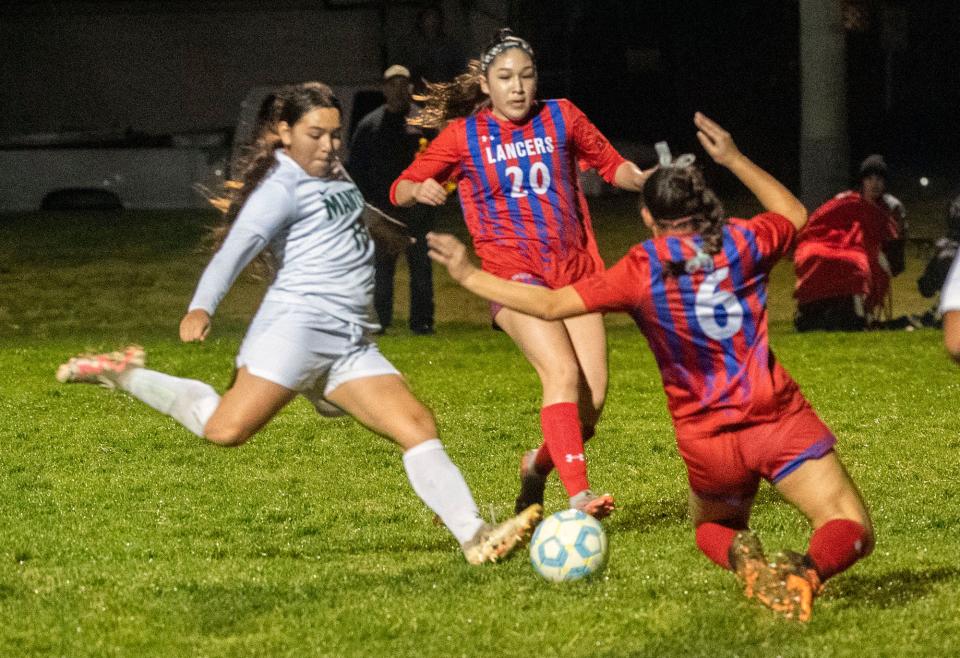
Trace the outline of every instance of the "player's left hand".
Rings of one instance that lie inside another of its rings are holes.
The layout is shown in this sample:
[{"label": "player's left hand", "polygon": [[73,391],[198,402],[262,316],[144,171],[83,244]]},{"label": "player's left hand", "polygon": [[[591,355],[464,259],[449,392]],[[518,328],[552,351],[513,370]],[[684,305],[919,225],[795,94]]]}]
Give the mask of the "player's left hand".
[{"label": "player's left hand", "polygon": [[477,268],[470,261],[466,246],[454,236],[449,234],[430,232],[427,237],[430,258],[439,263],[446,266],[452,278],[461,283]]}]

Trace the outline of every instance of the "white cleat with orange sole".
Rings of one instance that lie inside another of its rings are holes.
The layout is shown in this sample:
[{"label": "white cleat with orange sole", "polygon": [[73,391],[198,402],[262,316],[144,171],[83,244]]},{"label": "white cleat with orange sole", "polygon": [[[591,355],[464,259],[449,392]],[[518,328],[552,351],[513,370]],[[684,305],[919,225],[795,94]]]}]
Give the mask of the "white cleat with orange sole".
[{"label": "white cleat with orange sole", "polygon": [[117,384],[117,377],[128,369],[145,366],[145,349],[137,345],[129,345],[121,351],[98,354],[83,354],[73,357],[57,368],[56,379],[61,383],[88,383],[95,384],[108,388],[115,388]]}]

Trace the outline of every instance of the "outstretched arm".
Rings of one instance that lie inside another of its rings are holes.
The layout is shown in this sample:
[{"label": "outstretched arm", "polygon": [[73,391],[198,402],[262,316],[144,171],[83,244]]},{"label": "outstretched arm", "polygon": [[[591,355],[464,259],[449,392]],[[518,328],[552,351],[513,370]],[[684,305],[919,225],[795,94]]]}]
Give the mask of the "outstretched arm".
[{"label": "outstretched arm", "polygon": [[787,219],[799,230],[804,227],[807,221],[807,212],[805,207],[786,187],[740,152],[729,133],[716,123],[698,111],[693,120],[698,129],[697,136],[701,144],[714,161],[730,170],[756,197],[766,210],[779,214]]},{"label": "outstretched arm", "polygon": [[452,278],[474,294],[512,309],[546,320],[555,320],[585,314],[587,310],[581,298],[571,285],[555,290],[501,279],[479,269],[470,262],[465,245],[452,235],[432,232],[427,235],[430,258],[447,267]]}]

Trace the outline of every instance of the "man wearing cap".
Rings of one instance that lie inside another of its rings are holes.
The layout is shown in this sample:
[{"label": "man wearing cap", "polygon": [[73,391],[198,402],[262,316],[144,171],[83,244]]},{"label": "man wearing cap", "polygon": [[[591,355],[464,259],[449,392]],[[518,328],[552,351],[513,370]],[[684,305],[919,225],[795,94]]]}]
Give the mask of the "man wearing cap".
[{"label": "man wearing cap", "polygon": [[890,279],[904,270],[904,237],[906,229],[905,211],[901,202],[886,192],[887,166],[881,155],[871,155],[862,162],[859,169],[858,188],[840,193],[812,213],[807,226],[798,236],[794,260],[797,281],[794,295],[798,305],[794,323],[798,331],[821,330],[842,330],[853,331],[867,329],[879,318],[890,287]]},{"label": "man wearing cap", "polygon": [[[410,164],[418,152],[423,131],[408,124],[407,118],[415,115],[416,109],[411,100],[412,88],[409,69],[400,65],[392,65],[384,72],[382,86],[385,103],[365,116],[359,123],[351,141],[348,170],[367,201],[380,209],[389,209],[391,214],[408,225],[410,234],[417,241],[405,250],[410,273],[410,329],[417,335],[433,334],[434,312],[431,262],[427,254],[426,234],[432,227],[432,209],[421,205],[409,209],[393,208],[389,200],[389,190],[392,183]],[[398,255],[378,250],[376,260],[374,304],[383,332],[392,324],[395,268]]]}]

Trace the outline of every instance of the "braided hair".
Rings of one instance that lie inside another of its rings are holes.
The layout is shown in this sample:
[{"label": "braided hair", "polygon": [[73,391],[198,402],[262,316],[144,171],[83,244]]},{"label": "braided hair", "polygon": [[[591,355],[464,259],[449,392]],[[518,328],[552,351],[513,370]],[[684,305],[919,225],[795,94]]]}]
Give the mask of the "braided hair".
[{"label": "braided hair", "polygon": [[498,55],[511,48],[517,48],[526,52],[535,63],[535,54],[529,43],[523,39],[514,35],[510,28],[502,28],[496,34],[494,38],[484,49],[478,59],[469,60],[466,71],[448,82],[426,82],[426,92],[422,95],[415,95],[414,100],[426,104],[418,116],[407,120],[412,125],[427,128],[441,129],[450,119],[468,116],[490,105],[490,100],[482,90],[480,82]]},{"label": "braided hair", "polygon": [[653,217],[658,228],[666,230],[688,229],[702,238],[702,244],[696,257],[683,261],[670,261],[667,265],[667,271],[673,277],[703,269],[712,269],[712,256],[721,251],[723,238],[722,231],[726,218],[719,197],[707,186],[700,168],[690,165],[685,167],[671,166],[661,166],[646,181],[643,188],[643,201]]},{"label": "braided hair", "polygon": [[[238,168],[240,175],[237,179],[224,182],[222,192],[209,201],[224,214],[222,220],[211,228],[209,239],[211,250],[216,251],[221,246],[240,211],[253,192],[276,165],[275,151],[283,145],[276,126],[282,121],[292,126],[306,114],[317,108],[332,108],[342,111],[339,101],[328,86],[320,82],[306,82],[283,87],[268,96],[261,105],[256,120],[253,140],[246,150]],[[254,260],[254,272],[259,275],[271,274],[275,268],[272,256],[266,249]]]}]

